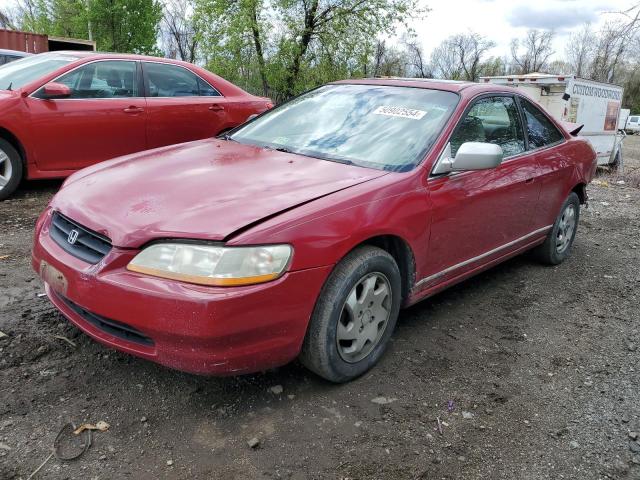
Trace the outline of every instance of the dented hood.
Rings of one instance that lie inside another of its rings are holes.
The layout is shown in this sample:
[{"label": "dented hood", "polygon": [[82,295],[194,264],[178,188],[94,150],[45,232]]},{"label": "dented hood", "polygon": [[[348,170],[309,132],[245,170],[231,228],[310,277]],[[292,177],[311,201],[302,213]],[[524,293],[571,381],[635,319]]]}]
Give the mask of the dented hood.
[{"label": "dented hood", "polygon": [[52,201],[52,207],[77,222],[110,238],[114,245],[125,248],[136,248],[154,239],[175,237],[199,239],[224,240],[238,230],[301,204],[383,175],[383,171],[353,166],[214,139],[209,139],[146,152],[102,163],[74,174]]}]

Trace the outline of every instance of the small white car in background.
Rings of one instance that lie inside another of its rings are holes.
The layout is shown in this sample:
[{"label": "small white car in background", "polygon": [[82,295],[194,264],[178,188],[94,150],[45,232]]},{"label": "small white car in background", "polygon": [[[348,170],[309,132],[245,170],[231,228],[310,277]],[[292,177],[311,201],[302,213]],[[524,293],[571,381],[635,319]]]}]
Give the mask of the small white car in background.
[{"label": "small white car in background", "polygon": [[624,128],[627,133],[630,134],[636,134],[640,133],[640,115],[636,114],[637,115],[632,115],[628,117],[626,124]]}]

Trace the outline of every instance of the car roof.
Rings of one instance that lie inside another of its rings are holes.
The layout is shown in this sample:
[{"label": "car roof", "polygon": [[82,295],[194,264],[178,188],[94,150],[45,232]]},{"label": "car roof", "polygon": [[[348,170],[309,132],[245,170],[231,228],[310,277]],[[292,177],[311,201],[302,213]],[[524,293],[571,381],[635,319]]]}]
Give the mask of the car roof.
[{"label": "car roof", "polygon": [[53,54],[69,55],[84,60],[90,60],[106,58],[113,59],[144,60],[177,64],[187,64],[189,63],[179,60],[153,56],[133,54],[91,51],[69,50],[57,50],[55,51],[45,52],[40,55]]},{"label": "car roof", "polygon": [[0,55],[5,55],[18,56],[23,57],[32,55],[33,54],[21,51],[5,49],[0,49]]},{"label": "car roof", "polygon": [[465,81],[461,81],[437,79],[417,78],[391,77],[382,77],[378,78],[352,79],[332,82],[334,84],[359,84],[372,85],[399,86],[417,88],[442,90],[457,93],[468,90],[468,93],[474,95],[483,92],[513,92],[513,88],[510,88],[503,85],[483,84]]}]

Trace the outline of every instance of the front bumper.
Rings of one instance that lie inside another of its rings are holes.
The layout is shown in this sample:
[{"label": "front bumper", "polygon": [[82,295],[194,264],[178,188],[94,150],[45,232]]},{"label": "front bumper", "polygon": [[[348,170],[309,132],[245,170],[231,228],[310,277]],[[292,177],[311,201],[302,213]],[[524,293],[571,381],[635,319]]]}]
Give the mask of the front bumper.
[{"label": "front bumper", "polygon": [[[50,301],[73,323],[88,335],[107,346],[180,370],[201,374],[226,375],[259,371],[288,363],[298,355],[317,296],[330,270],[329,266],[288,273],[273,282],[251,286],[226,288],[199,286],[137,274],[126,270],[126,266],[138,250],[114,248],[96,265],[88,264],[66,252],[53,241],[49,234],[50,213],[46,211],[37,222],[32,257],[33,268],[42,275],[43,265],[59,277],[54,281],[45,275],[45,288]],[[129,328],[134,334],[128,336],[125,331]]]}]

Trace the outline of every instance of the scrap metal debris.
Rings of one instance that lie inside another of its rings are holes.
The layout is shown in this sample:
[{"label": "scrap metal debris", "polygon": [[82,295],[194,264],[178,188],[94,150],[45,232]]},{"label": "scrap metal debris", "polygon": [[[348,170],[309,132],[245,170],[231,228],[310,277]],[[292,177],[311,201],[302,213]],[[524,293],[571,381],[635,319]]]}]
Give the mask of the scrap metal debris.
[{"label": "scrap metal debris", "polygon": [[100,420],[97,424],[93,424],[87,423],[81,425],[72,432],[76,435],[78,435],[86,430],[98,430],[103,432],[109,429],[110,425],[106,422]]},{"label": "scrap metal debris", "polygon": [[76,343],[75,343],[66,337],[61,335],[54,335],[54,338],[59,339],[64,341],[70,345],[74,348],[78,347],[77,346]]},{"label": "scrap metal debris", "polygon": [[[106,422],[100,421],[94,425],[87,423],[83,424],[78,427],[72,423],[68,423],[64,425],[55,438],[53,444],[53,451],[29,476],[26,480],[31,480],[47,463],[53,456],[62,461],[69,461],[78,459],[89,449],[92,443],[92,430],[105,431],[111,426]],[[83,441],[80,449],[70,454],[64,453],[62,446],[63,440],[67,440],[72,437],[70,433],[75,436],[82,435]]]}]

